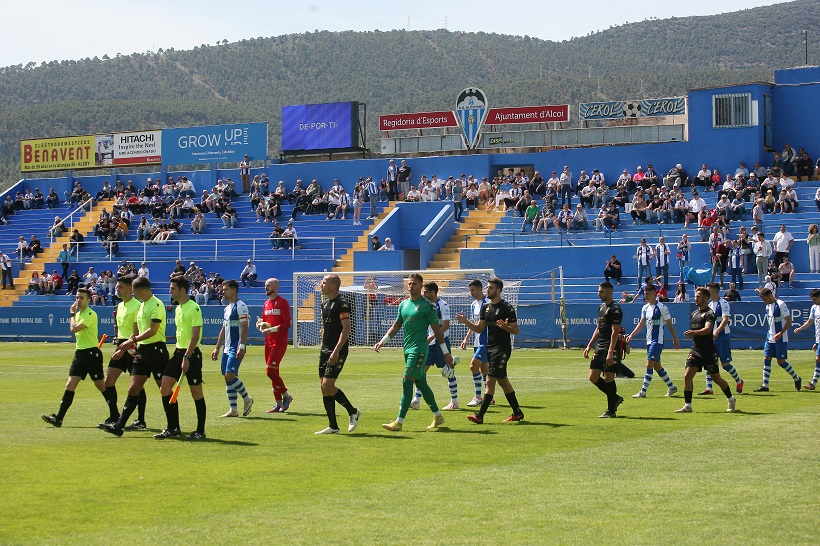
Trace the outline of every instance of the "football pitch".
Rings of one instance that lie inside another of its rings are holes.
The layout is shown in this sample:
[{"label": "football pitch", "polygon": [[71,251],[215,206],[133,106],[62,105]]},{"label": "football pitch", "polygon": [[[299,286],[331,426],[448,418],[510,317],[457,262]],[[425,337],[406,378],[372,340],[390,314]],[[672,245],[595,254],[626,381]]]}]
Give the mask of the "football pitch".
[{"label": "football pitch", "polygon": [[[280,371],[295,400],[287,413],[265,414],[273,400],[260,346],[250,347],[239,374],[256,402],[248,418],[218,419],[228,408],[219,366],[207,358],[204,376],[208,416],[205,441],[155,440],[151,436],[166,425],[157,387],[146,383],[148,429],[115,437],[96,428],[107,415],[104,399],[89,380],[82,382],[61,429],[45,424],[40,417],[58,410],[73,351],[70,344],[0,343],[0,456],[3,460],[0,538],[2,544],[653,544],[815,544],[818,490],[820,391],[795,393],[793,379],[775,364],[769,393],[752,393],[761,382],[762,352],[735,351],[735,363],[746,384],[734,414],[727,413],[725,396],[695,396],[693,414],[674,414],[682,405],[684,350],[664,350],[663,363],[680,390],[671,400],[656,373],[645,400],[630,397],[641,389],[645,352],[636,351],[624,362],[636,372],[636,379],[618,381],[619,394],[626,399],[615,419],[597,419],[606,407],[605,396],[587,381],[588,365],[578,350],[515,350],[509,363],[510,377],[526,416],[522,423],[501,423],[511,413],[500,388],[482,426],[468,422],[466,404],[474,395],[467,351],[456,351],[461,410],[445,412],[445,425],[435,433],[425,430],[433,418],[428,407],[410,411],[402,432],[387,432],[380,425],[394,420],[401,394],[402,354],[397,350],[352,349],[338,384],[362,413],[358,430],[347,434],[345,411],[337,405],[341,435],[313,435],[327,424],[317,377],[317,349],[289,349]],[[195,429],[195,408],[185,385],[179,399],[183,435]],[[807,384],[815,367],[810,351],[793,351],[789,360]],[[428,379],[441,407],[449,402],[446,380],[432,369]],[[127,376],[117,383],[120,405],[124,402]],[[703,374],[697,375],[694,392],[704,389]],[[112,351],[109,344],[104,349],[106,363]]]}]

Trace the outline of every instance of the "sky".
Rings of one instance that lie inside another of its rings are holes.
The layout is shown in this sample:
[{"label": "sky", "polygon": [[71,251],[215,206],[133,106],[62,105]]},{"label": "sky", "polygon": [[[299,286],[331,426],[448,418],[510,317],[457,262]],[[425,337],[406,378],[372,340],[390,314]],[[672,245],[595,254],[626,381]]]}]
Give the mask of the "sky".
[{"label": "sky", "polygon": [[405,4],[368,0],[307,0],[300,2],[245,0],[234,2],[207,0],[144,0],[140,2],[40,0],[29,2],[3,1],[0,25],[0,66],[100,57],[168,49],[182,50],[227,39],[230,43],[248,38],[266,37],[320,30],[388,31],[396,29],[427,30],[446,28],[450,30],[532,36],[543,39],[559,41],[620,25],[646,19],[710,15],[775,4],[783,0],[688,0],[681,2],[659,2],[655,0],[590,0],[581,3],[538,0],[490,1],[414,0]]}]

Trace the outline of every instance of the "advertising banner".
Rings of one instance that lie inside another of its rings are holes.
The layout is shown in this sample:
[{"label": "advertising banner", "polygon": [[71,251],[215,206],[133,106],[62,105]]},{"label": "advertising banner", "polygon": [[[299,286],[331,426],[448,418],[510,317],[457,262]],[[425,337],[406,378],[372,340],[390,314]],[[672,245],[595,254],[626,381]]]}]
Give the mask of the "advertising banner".
[{"label": "advertising banner", "polygon": [[267,158],[267,122],[164,129],[161,136],[162,164],[167,165],[185,165],[201,163],[230,162],[240,163],[246,153],[250,160],[263,160]]},{"label": "advertising banner", "polygon": [[358,103],[350,102],[282,106],[282,151],[297,151],[345,149],[358,147],[357,129],[358,117]]},{"label": "advertising banner", "polygon": [[111,153],[103,154],[107,149],[101,141],[102,135],[97,135],[97,165],[125,166],[161,164],[162,160],[161,139],[161,130],[150,131],[110,134],[110,140],[105,141],[106,146],[110,147]]},{"label": "advertising banner", "polygon": [[433,128],[450,127],[456,127],[458,124],[454,113],[450,111],[442,111],[440,112],[428,112],[422,113],[400,114],[381,115],[379,118],[379,126],[381,131],[400,130]]},{"label": "advertising banner", "polygon": [[546,105],[544,106],[512,107],[508,108],[491,108],[485,121],[486,125],[505,124],[534,123],[563,122],[569,120],[569,105]]},{"label": "advertising banner", "polygon": [[686,113],[686,97],[673,97],[669,98],[617,101],[595,102],[583,103],[579,104],[579,116],[583,120],[630,118],[653,116],[682,115]]},{"label": "advertising banner", "polygon": [[27,172],[80,169],[94,168],[96,148],[95,135],[80,136],[38,139],[21,141],[21,172]]}]

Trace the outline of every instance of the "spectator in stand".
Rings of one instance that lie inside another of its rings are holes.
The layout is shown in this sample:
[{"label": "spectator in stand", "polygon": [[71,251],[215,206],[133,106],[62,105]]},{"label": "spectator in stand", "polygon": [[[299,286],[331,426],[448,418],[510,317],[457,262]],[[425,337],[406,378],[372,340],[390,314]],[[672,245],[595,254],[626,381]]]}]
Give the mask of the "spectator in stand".
[{"label": "spectator in stand", "polygon": [[782,261],[784,257],[788,257],[791,248],[794,242],[794,238],[790,232],[788,232],[785,224],[781,224],[778,232],[774,236],[772,240],[772,245],[774,253],[774,257],[775,265],[779,265]]},{"label": "spectator in stand", "polygon": [[[372,177],[368,177],[365,183],[364,190],[365,188],[364,197],[365,201],[370,203],[370,212],[367,218],[368,220],[377,218],[378,214],[377,210],[378,192],[378,187]],[[314,183],[319,191],[312,191],[313,183],[308,189],[308,193],[312,196],[314,201],[321,196],[321,190],[318,186],[318,182],[314,179]]]},{"label": "spectator in stand", "polygon": [[610,282],[610,279],[614,279],[618,285],[620,284],[620,280],[622,276],[622,267],[620,262],[621,261],[617,260],[615,253],[610,258],[605,264],[604,275],[607,282]]},{"label": "spectator in stand", "polygon": [[730,250],[730,247],[727,241],[722,239],[717,245],[714,254],[712,264],[712,273],[710,283],[714,282],[715,277],[719,274],[721,288],[724,286],[724,277],[727,267]]},{"label": "spectator in stand", "polygon": [[235,228],[237,225],[238,219],[236,210],[231,203],[228,203],[224,213],[221,217],[223,224],[223,229],[228,228]]},{"label": "spectator in stand", "polygon": [[681,239],[677,245],[677,257],[679,264],[679,271],[680,281],[684,282],[684,270],[688,265],[690,259],[691,245],[687,235],[682,233]]},{"label": "spectator in stand", "polygon": [[734,221],[742,221],[744,216],[746,212],[745,201],[741,196],[736,194],[734,198],[731,202],[728,212],[728,219]]},{"label": "spectator in stand", "polygon": [[779,278],[782,283],[788,280],[788,285],[789,289],[793,289],[793,283],[795,272],[794,266],[789,260],[788,256],[785,256],[782,261],[778,267]]},{"label": "spectator in stand", "polygon": [[685,187],[690,185],[691,181],[689,176],[683,169],[682,164],[679,163],[673,168],[669,172],[662,182],[667,189],[673,189],[673,188],[682,190]]},{"label": "spectator in stand", "polygon": [[252,289],[258,276],[256,267],[249,258],[246,265],[243,269],[240,275],[240,279],[243,287],[247,286],[249,285]]},{"label": "spectator in stand", "polygon": [[807,152],[803,151],[795,161],[795,172],[797,180],[800,181],[805,177],[806,181],[810,181],[813,180],[813,164]]},{"label": "spectator in stand", "polygon": [[421,195],[415,187],[411,187],[409,191],[405,196],[405,202],[421,202]]},{"label": "spectator in stand", "polygon": [[779,177],[784,172],[785,164],[782,157],[779,153],[775,152],[774,155],[773,161],[769,170],[775,177]]},{"label": "spectator in stand", "polygon": [[632,187],[634,184],[632,176],[629,173],[628,169],[624,169],[622,173],[619,177],[616,182],[616,188],[620,187],[624,187],[628,189]]},{"label": "spectator in stand", "polygon": [[784,174],[788,176],[794,175],[795,171],[795,162],[797,158],[797,155],[794,149],[787,143],[781,155],[784,164],[783,167]]},{"label": "spectator in stand", "polygon": [[708,168],[705,162],[693,181],[693,187],[702,186],[707,192],[712,183],[712,171]]},{"label": "spectator in stand", "polygon": [[638,271],[637,278],[637,282],[640,286],[641,280],[645,276],[651,276],[652,274],[651,268],[652,254],[652,248],[648,246],[646,239],[642,237],[640,245],[637,248],[635,256]]},{"label": "spectator in stand", "polygon": [[69,277],[66,279],[67,295],[75,295],[78,288],[82,280],[78,273],[76,269],[74,269]]},{"label": "spectator in stand", "polygon": [[542,206],[541,211],[535,226],[533,233],[537,233],[543,226],[543,231],[547,233],[549,225],[554,223],[554,209],[552,204],[548,197],[545,197],[545,204]]},{"label": "spectator in stand", "polygon": [[48,209],[59,207],[59,198],[53,187],[51,187],[49,193],[45,200]]},{"label": "spectator in stand", "polygon": [[669,265],[671,257],[671,249],[665,242],[665,236],[660,236],[658,243],[652,253],[652,258],[655,262],[655,275],[659,277],[663,275],[663,286],[668,289]]},{"label": "spectator in stand", "polygon": [[764,285],[766,275],[768,268],[769,258],[773,252],[771,243],[765,240],[764,232],[759,232],[757,235],[757,239],[752,246],[753,252],[756,258],[756,267],[758,275],[758,289],[762,289]]},{"label": "spectator in stand", "polygon": [[729,289],[726,290],[723,297],[726,301],[733,302],[741,301],[741,296],[736,287],[735,282],[730,282]]},{"label": "spectator in stand", "polygon": [[808,248],[809,258],[809,269],[811,273],[820,273],[820,230],[817,223],[810,225],[808,229],[808,235],[806,240]]},{"label": "spectator in stand", "polygon": [[28,285],[26,295],[42,295],[42,287],[41,289],[42,280],[39,273],[35,269],[31,275]]},{"label": "spectator in stand", "polygon": [[205,231],[206,225],[206,221],[204,216],[202,212],[197,212],[195,216],[191,222],[191,234],[201,234]]},{"label": "spectator in stand", "polygon": [[472,210],[476,209],[479,205],[480,197],[476,184],[472,182],[466,191],[465,196],[466,205],[468,210]]},{"label": "spectator in stand", "polygon": [[525,211],[524,220],[521,227],[520,233],[523,234],[529,225],[531,233],[535,234],[535,224],[537,220],[539,212],[539,208],[535,200],[533,198]]},{"label": "spectator in stand", "polygon": [[677,286],[677,290],[675,295],[673,299],[673,302],[681,303],[690,301],[686,289],[686,285],[683,281],[679,281]]},{"label": "spectator in stand", "polygon": [[546,182],[542,176],[541,176],[539,171],[535,171],[530,183],[533,189],[531,193],[533,194],[534,198],[543,197],[546,193]]},{"label": "spectator in stand", "polygon": [[693,189],[693,196],[689,203],[689,213],[685,216],[684,228],[687,228],[692,221],[696,221],[698,226],[702,225],[703,218],[706,211],[706,204],[704,199],[700,197],[697,191]]},{"label": "spectator in stand", "polygon": [[67,231],[63,221],[59,216],[55,216],[53,223],[49,231],[51,237],[56,238],[62,235],[63,232]]},{"label": "spectator in stand", "polygon": [[411,168],[407,165],[405,160],[401,160],[401,165],[397,171],[397,182],[401,189],[402,194],[406,195],[409,190],[411,184],[411,180],[412,172]]},{"label": "spectator in stand", "polygon": [[571,225],[572,218],[573,214],[568,203],[564,203],[562,207],[554,221],[554,225],[559,231],[562,229],[568,231]]},{"label": "spectator in stand", "polygon": [[588,216],[585,210],[581,204],[576,205],[576,211],[573,216],[571,225],[572,229],[581,230],[587,230],[589,223]]},{"label": "spectator in stand", "polygon": [[351,203],[349,194],[346,193],[344,187],[340,187],[339,191],[338,198],[339,203],[335,210],[334,219],[338,219],[345,220],[346,211],[350,207]]},{"label": "spectator in stand", "polygon": [[638,190],[633,198],[631,215],[633,219],[633,224],[638,225],[647,223],[648,216],[647,215],[647,204],[641,191],[642,190]]},{"label": "spectator in stand", "polygon": [[394,245],[393,245],[390,237],[386,237],[385,240],[384,244],[377,250],[382,251],[391,251],[395,250],[395,249]]},{"label": "spectator in stand", "polygon": [[381,248],[382,244],[381,244],[377,235],[373,235],[371,238],[371,250],[376,251],[377,251]]},{"label": "spectator in stand", "polygon": [[361,212],[364,202],[364,192],[363,188],[361,184],[355,184],[354,190],[352,198],[353,218],[353,225],[361,225]]},{"label": "spectator in stand", "polygon": [[269,235],[269,239],[271,243],[271,248],[279,251],[282,247],[280,239],[285,230],[281,227],[278,221],[275,221],[271,234]]},{"label": "spectator in stand", "polygon": [[571,197],[573,192],[572,183],[572,174],[569,170],[568,166],[564,166],[563,170],[559,177],[560,191],[562,209],[564,204],[571,206]]},{"label": "spectator in stand", "polygon": [[292,221],[289,221],[286,228],[282,234],[281,239],[284,248],[287,249],[294,248],[298,248],[298,241],[296,229],[294,227]]}]

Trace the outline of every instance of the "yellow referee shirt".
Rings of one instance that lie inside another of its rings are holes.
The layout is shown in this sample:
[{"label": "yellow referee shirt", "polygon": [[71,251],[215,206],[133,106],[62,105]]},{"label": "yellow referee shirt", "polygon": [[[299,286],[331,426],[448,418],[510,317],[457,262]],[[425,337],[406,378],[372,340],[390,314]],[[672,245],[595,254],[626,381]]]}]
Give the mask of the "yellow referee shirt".
[{"label": "yellow referee shirt", "polygon": [[131,298],[128,302],[122,301],[118,304],[116,312],[116,321],[118,337],[122,339],[127,339],[133,334],[136,317],[140,307],[140,302],[135,298]]},{"label": "yellow referee shirt", "polygon": [[185,304],[178,305],[175,310],[176,340],[176,348],[181,349],[186,349],[191,341],[193,328],[199,326],[200,330],[199,334],[195,347],[198,347],[201,341],[203,320],[201,308],[194,300],[189,299]]},{"label": "yellow referee shirt", "polygon": [[74,316],[75,324],[84,324],[85,328],[75,333],[76,343],[76,349],[79,350],[93,348],[97,347],[98,341],[98,317],[95,311],[89,307],[84,311],[78,311]]},{"label": "yellow referee shirt", "polygon": [[158,322],[159,326],[154,335],[149,338],[141,340],[139,346],[160,342],[166,342],[166,311],[164,305],[156,296],[152,296],[149,300],[141,303],[137,315],[137,324],[140,334],[149,330],[153,322]]}]

